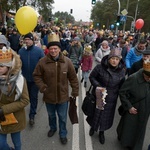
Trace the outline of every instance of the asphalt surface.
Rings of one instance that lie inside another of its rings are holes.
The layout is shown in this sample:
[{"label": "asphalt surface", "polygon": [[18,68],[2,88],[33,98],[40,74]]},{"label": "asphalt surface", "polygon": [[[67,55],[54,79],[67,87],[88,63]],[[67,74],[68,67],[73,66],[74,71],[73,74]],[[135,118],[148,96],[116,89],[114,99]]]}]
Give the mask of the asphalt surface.
[{"label": "asphalt surface", "polygon": [[[26,108],[27,122],[27,126],[25,130],[23,130],[21,135],[22,139],[22,150],[126,150],[126,149],[122,147],[117,139],[116,128],[118,124],[120,117],[118,114],[117,109],[120,103],[118,98],[118,102],[115,115],[114,122],[114,123],[111,129],[107,130],[105,133],[105,144],[103,145],[100,144],[98,138],[98,133],[95,133],[91,138],[88,134],[89,130],[89,127],[85,120],[86,117],[84,116],[82,111],[81,109],[82,101],[85,95],[85,91],[89,88],[89,83],[88,82],[88,86],[86,89],[83,87],[83,83],[81,84],[80,82],[80,94],[78,98],[77,104],[78,108],[79,124],[72,125],[69,119],[69,117],[67,123],[68,134],[67,139],[68,137],[68,142],[66,145],[62,145],[59,138],[58,129],[57,131],[53,137],[49,138],[47,135],[48,131],[49,131],[48,118],[46,110],[45,105],[42,101],[42,95],[43,94],[39,93],[39,101],[38,105],[37,114],[35,118],[35,124],[32,128],[28,123],[29,104]],[[147,127],[144,144],[143,146],[143,150],[147,150],[147,148],[150,142],[149,140],[150,138],[150,120],[147,125]],[[10,134],[8,137],[8,142],[12,147],[13,145],[11,141]],[[78,75],[79,81],[81,80],[81,73],[80,71]]]}]

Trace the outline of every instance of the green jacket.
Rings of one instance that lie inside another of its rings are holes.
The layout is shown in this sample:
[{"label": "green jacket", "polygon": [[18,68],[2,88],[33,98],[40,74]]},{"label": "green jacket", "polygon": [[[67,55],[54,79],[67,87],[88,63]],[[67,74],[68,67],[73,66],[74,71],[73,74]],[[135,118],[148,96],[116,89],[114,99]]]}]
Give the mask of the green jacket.
[{"label": "green jacket", "polygon": [[138,113],[135,115],[129,113],[129,111],[128,110],[124,116],[122,116],[122,117],[117,128],[118,138],[120,139],[121,143],[124,147],[132,147],[132,150],[142,150],[143,143],[145,135],[145,132],[147,123],[150,113],[150,83],[146,82],[143,76],[143,69],[140,70],[134,74],[131,75],[124,83],[121,88],[119,93],[121,102],[124,108],[124,109],[129,110],[132,106],[136,108]]}]

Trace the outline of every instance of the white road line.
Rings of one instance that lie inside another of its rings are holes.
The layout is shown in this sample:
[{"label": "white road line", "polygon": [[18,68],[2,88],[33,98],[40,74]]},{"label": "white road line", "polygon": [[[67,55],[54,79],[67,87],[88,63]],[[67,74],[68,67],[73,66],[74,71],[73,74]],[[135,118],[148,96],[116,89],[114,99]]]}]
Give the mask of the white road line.
[{"label": "white road line", "polygon": [[[89,132],[90,128],[86,120],[86,117],[83,113],[84,117],[84,126],[85,140],[85,150],[93,150],[92,141],[91,137],[89,136]],[[83,100],[86,94],[85,88],[83,87],[83,83],[84,83],[83,81],[81,88],[82,93],[81,91],[82,95],[81,99],[82,97],[82,101]],[[81,70],[79,69],[80,72],[79,73],[81,76]]]},{"label": "white road line", "polygon": [[[74,124],[73,127],[72,142],[72,150],[80,150],[79,143],[79,124]],[[77,96],[76,101],[77,108],[78,120],[79,118],[79,101],[78,103],[79,99]],[[78,74],[77,75],[78,77]]]},{"label": "white road line", "polygon": [[[85,138],[85,142],[86,150],[93,150],[92,141],[90,135],[89,137],[89,132],[90,128],[87,122],[86,121],[86,117],[84,114],[84,126]],[[82,85],[82,98],[83,96],[82,100],[84,98],[86,93],[85,94],[85,89]]]},{"label": "white road line", "polygon": [[[75,124],[73,125],[73,129],[72,142],[72,150],[80,150],[79,143],[79,124]],[[77,96],[76,102],[77,108],[77,112],[79,118],[79,105],[78,98]]]}]

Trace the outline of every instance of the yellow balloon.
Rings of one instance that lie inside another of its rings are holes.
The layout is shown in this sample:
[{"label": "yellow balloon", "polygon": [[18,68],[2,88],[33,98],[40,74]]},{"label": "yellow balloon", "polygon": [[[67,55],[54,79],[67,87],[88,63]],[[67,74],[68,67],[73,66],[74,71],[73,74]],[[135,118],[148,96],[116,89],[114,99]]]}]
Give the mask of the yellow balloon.
[{"label": "yellow balloon", "polygon": [[35,26],[36,28],[38,18],[37,15],[36,11],[31,7],[29,6],[24,6],[20,8],[17,12],[15,16],[15,23],[17,28],[20,33],[20,34],[24,35],[34,30]]}]

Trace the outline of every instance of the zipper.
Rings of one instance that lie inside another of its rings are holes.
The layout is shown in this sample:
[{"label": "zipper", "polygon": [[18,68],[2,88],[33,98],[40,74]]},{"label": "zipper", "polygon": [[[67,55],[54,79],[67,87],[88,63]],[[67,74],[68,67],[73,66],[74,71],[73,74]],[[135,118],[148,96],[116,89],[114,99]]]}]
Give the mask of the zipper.
[{"label": "zipper", "polygon": [[56,85],[55,83],[56,87],[56,103],[57,101],[57,69],[58,63],[56,61]]}]

